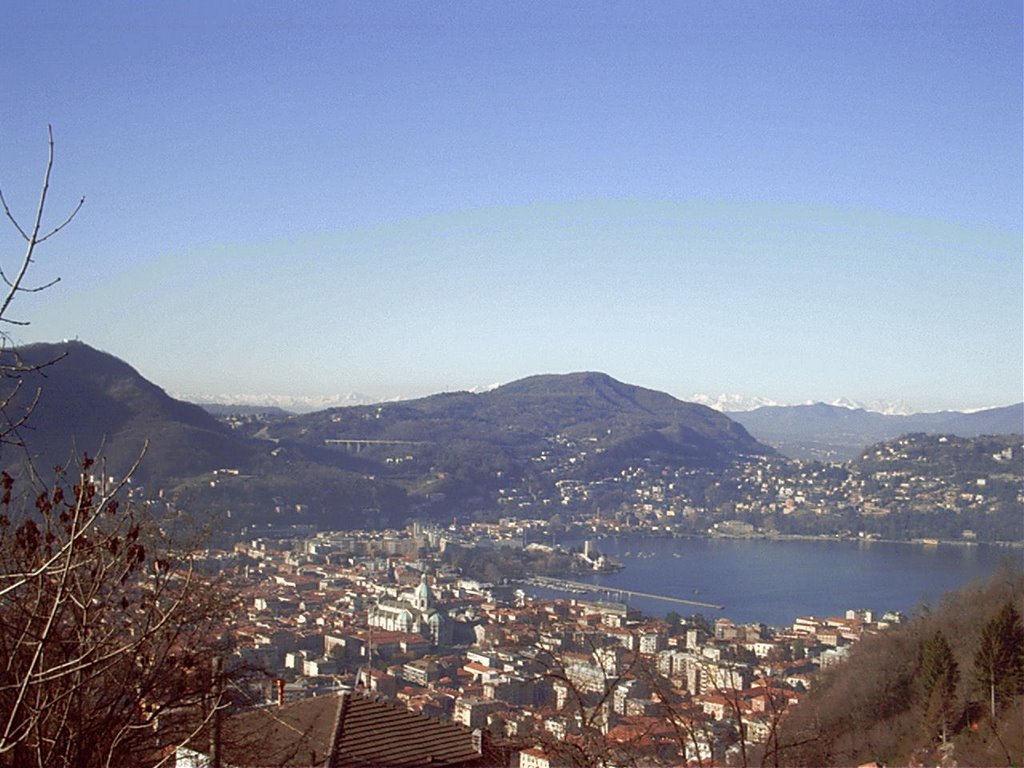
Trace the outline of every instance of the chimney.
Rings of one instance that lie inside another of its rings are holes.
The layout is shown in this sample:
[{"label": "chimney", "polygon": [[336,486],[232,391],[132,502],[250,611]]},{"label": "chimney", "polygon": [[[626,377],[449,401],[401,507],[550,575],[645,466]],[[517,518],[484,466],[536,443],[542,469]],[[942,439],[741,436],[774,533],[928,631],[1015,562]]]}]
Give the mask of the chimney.
[{"label": "chimney", "polygon": [[284,706],[285,702],[285,680],[280,678],[275,679],[277,699],[277,703],[279,707]]},{"label": "chimney", "polygon": [[485,729],[481,728],[477,728],[472,731],[472,747],[476,753],[482,755],[485,747],[489,741],[489,732]]}]

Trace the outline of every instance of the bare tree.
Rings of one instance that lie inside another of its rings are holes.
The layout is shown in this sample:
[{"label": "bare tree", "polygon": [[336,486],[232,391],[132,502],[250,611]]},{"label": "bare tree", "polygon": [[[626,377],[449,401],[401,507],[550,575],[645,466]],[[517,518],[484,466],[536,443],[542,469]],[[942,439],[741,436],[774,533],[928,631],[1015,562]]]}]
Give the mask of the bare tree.
[{"label": "bare tree", "polygon": [[628,765],[633,763],[623,750],[616,750],[605,738],[615,685],[629,672],[609,663],[607,654],[614,649],[594,643],[593,635],[586,635],[581,653],[542,651],[534,657],[538,672],[536,680],[550,686],[561,703],[559,710],[563,719],[570,724],[568,733],[554,733],[544,730],[530,738],[536,743],[560,765],[569,765],[589,768],[617,764]]},{"label": "bare tree", "polygon": [[[147,506],[132,503],[126,488],[131,472],[112,483],[101,465],[86,456],[74,470],[57,470],[52,483],[22,487],[10,473],[0,471],[0,766],[153,766],[173,760],[174,748],[205,728],[223,705],[224,674],[216,660],[225,652],[226,630],[235,606],[222,590],[197,572],[192,547],[179,542],[153,519]],[[26,283],[38,246],[72,222],[85,199],[57,226],[44,232],[42,224],[53,161],[53,131],[38,205],[31,226],[22,228],[0,192],[4,212],[28,244],[17,270],[0,274],[7,291],[0,303],[0,322],[23,325],[8,315],[20,294],[42,291],[57,281],[31,287]],[[9,337],[0,329],[0,375],[12,381],[15,394],[31,368],[21,364],[16,349],[9,349]],[[0,441],[21,444],[19,427],[31,417],[31,407],[10,414],[13,393],[1,404]]]},{"label": "bare tree", "polygon": [[0,659],[0,759],[14,765],[117,766],[159,761],[163,749],[182,740],[203,709],[209,712],[214,660],[223,650],[225,627],[233,607],[231,601],[197,574],[191,558],[166,542],[167,537],[131,504],[122,504],[123,483],[108,489],[90,480],[91,460],[86,459],[72,489],[61,478],[36,498],[35,509],[14,525],[8,513],[15,481],[4,472],[0,477]]},{"label": "bare tree", "polygon": [[12,271],[7,272],[0,263],[0,280],[6,289],[0,302],[0,378],[13,383],[0,402],[0,443],[23,444],[19,430],[26,422],[38,398],[38,389],[27,407],[11,409],[28,374],[54,362],[50,361],[43,366],[24,364],[13,347],[7,326],[28,326],[27,321],[11,318],[12,304],[22,295],[43,292],[60,281],[59,276],[37,286],[27,283],[30,270],[35,262],[37,248],[69,225],[78,214],[85,202],[85,196],[81,197],[76,206],[58,225],[44,230],[43,220],[54,161],[54,144],[52,126],[48,126],[48,153],[42,180],[39,199],[30,226],[23,226],[12,211],[0,187],[0,200],[5,216],[25,242],[25,250]]}]

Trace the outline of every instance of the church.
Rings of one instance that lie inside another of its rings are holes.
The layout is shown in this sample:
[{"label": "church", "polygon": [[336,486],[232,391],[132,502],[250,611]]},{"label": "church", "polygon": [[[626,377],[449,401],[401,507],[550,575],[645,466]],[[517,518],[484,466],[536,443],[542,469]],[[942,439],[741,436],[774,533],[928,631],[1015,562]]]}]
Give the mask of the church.
[{"label": "church", "polygon": [[453,627],[450,619],[444,610],[437,607],[435,597],[427,581],[427,576],[424,572],[419,584],[411,594],[406,594],[398,599],[386,598],[369,607],[368,622],[370,626],[386,630],[417,634],[430,639],[433,646],[445,646],[451,644]]}]

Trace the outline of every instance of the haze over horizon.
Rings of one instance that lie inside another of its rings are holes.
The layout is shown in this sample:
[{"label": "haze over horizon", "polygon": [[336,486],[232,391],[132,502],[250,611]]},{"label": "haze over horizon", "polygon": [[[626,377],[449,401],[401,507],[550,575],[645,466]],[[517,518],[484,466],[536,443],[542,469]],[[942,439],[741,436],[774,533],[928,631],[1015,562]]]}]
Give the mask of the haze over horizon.
[{"label": "haze over horizon", "polygon": [[[1024,59],[1021,4],[777,3],[420,4],[266,6],[246,3],[74,6],[15,2],[0,21],[0,63],[7,73],[0,133],[0,183],[17,216],[28,218],[38,198],[48,122],[54,125],[57,156],[46,219],[57,224],[83,193],[88,199],[79,219],[38,251],[33,282],[63,281],[19,303],[14,343],[76,338],[120,357],[167,391],[183,393],[275,393],[308,398],[356,391],[381,400],[473,388],[536,374],[591,370],[679,397],[733,393],[789,404],[811,401],[906,402],[914,411],[967,410],[1021,402],[1024,391],[1024,246],[1021,126]],[[4,222],[0,229],[3,264],[22,254],[18,234]]]},{"label": "haze over horizon", "polygon": [[[377,398],[360,392],[341,392],[302,396],[270,392],[230,392],[208,393],[168,392],[173,397],[198,404],[239,405],[263,407],[277,407],[297,413],[306,413],[327,408],[365,405],[408,400],[441,392],[432,392],[409,395],[397,393]],[[679,400],[701,404],[727,414],[749,411],[765,406],[788,406],[821,404],[850,409],[859,409],[887,415],[907,415],[926,412],[903,400],[860,402],[842,396],[827,400],[809,400],[783,403],[759,396],[730,393],[716,394],[667,392]],[[973,412],[1017,404],[1006,403],[976,408],[951,408],[950,411]],[[492,390],[510,382],[470,387],[464,391],[476,393]]]}]

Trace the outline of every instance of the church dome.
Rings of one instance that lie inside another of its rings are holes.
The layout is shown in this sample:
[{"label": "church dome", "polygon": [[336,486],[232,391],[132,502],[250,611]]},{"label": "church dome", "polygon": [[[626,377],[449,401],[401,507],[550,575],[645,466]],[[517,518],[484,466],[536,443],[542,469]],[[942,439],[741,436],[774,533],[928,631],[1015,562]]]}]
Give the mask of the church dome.
[{"label": "church dome", "polygon": [[427,611],[432,607],[434,600],[434,596],[427,582],[427,576],[425,573],[421,576],[421,580],[414,593],[414,600],[417,608],[422,611]]}]

